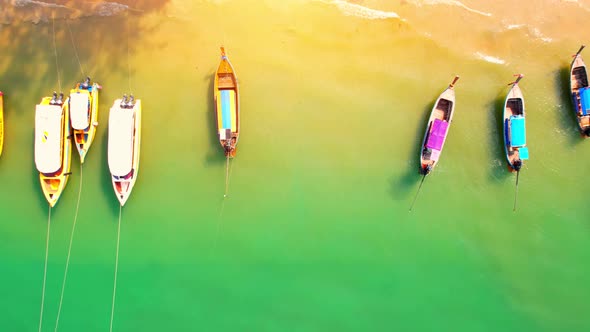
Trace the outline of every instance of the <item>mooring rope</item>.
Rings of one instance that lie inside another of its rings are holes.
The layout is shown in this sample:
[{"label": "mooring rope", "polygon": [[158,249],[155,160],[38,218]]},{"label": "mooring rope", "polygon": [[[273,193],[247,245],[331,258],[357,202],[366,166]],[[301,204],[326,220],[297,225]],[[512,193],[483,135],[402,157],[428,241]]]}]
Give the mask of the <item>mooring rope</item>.
[{"label": "mooring rope", "polygon": [[126,13],[126,20],[125,18],[126,23],[127,47],[127,57],[128,77],[128,85],[130,94],[133,94],[133,91],[131,87],[131,79],[130,58],[130,44],[129,39],[130,41],[129,34],[130,36],[129,19],[129,8],[127,8]]},{"label": "mooring rope", "polygon": [[40,313],[39,326],[39,332],[41,332],[42,328],[43,315],[44,311],[44,304],[46,284],[47,271],[48,259],[48,252],[50,236],[51,213],[52,209],[50,205],[49,208],[47,226],[46,240],[45,257],[44,269],[43,280],[42,292],[41,303]]},{"label": "mooring rope", "polygon": [[55,59],[57,75],[58,85],[60,93],[62,91],[61,84],[60,74],[58,61],[58,57],[56,43],[55,24],[54,11],[52,15],[52,20],[53,42]]},{"label": "mooring rope", "polygon": [[65,288],[70,259],[73,240],[77,221],[80,203],[81,197],[83,178],[83,164],[80,164],[80,182],[78,196],[74,218],[69,243],[64,274],[61,291],[56,321],[55,327],[55,331],[57,331],[62,307]]},{"label": "mooring rope", "polygon": [[67,17],[65,20],[69,33],[72,44],[74,49],[75,55],[77,59],[82,75],[85,77],[86,75],[83,69],[80,58],[78,54],[77,48],[75,43],[71,29]]},{"label": "mooring rope", "polygon": [[118,267],[119,255],[120,235],[121,221],[122,210],[122,206],[120,206],[120,208],[118,222],[117,240],[116,245],[116,258],[115,262],[114,283],[112,301],[111,317],[110,322],[110,327],[109,331],[112,332],[113,328],[114,311],[115,307],[116,290],[117,282]]}]

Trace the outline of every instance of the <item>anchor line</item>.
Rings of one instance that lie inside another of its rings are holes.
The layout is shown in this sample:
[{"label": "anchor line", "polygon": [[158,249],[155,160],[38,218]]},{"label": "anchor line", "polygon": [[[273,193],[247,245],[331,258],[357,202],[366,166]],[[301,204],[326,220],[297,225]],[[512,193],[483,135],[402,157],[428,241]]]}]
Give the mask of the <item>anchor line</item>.
[{"label": "anchor line", "polygon": [[110,323],[110,327],[109,331],[112,332],[113,328],[113,324],[115,304],[116,292],[117,283],[118,265],[119,258],[120,236],[121,219],[122,213],[122,206],[120,206],[118,222],[117,238],[116,247],[116,254],[114,278],[113,294],[112,299],[112,305]]},{"label": "anchor line", "polygon": [[41,303],[39,323],[39,332],[41,332],[42,328],[43,315],[44,311],[44,305],[46,285],[47,273],[48,257],[48,253],[50,236],[51,214],[52,207],[50,205],[49,208],[47,226],[46,240],[45,255],[44,269],[43,280],[42,292]]}]

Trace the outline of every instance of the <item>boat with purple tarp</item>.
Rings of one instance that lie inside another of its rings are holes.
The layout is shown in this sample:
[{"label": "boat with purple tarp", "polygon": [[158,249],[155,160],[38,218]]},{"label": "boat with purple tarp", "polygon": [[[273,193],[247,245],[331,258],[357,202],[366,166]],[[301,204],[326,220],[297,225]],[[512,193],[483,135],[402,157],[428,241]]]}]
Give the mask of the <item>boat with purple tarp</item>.
[{"label": "boat with purple tarp", "polygon": [[571,63],[570,76],[570,87],[572,99],[577,120],[582,135],[586,138],[590,137],[590,89],[588,79],[586,66],[580,54],[585,47],[583,44],[575,55]]},{"label": "boat with purple tarp", "polygon": [[455,105],[455,95],[454,86],[460,76],[455,76],[451,84],[441,94],[436,101],[430,115],[421,147],[420,158],[420,174],[427,175],[432,171],[438,162],[447,137],[449,128],[453,117]]}]

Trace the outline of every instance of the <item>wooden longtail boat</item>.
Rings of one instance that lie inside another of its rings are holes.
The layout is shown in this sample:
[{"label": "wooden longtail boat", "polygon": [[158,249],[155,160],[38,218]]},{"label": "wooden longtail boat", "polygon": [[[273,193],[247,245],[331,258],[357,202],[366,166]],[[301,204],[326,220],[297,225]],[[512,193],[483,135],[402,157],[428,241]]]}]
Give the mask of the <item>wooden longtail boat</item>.
[{"label": "wooden longtail boat", "polygon": [[54,207],[66,186],[70,174],[71,158],[71,132],[69,122],[68,100],[63,101],[63,94],[58,98],[55,92],[53,97],[44,97],[41,102],[36,106],[35,125],[35,161],[36,167],[40,174],[40,180],[43,193],[51,207]]},{"label": "wooden longtail boat", "polygon": [[427,175],[432,171],[438,162],[441,153],[448,134],[448,130],[452,121],[455,105],[455,95],[454,86],[460,76],[456,76],[448,87],[441,94],[436,101],[430,115],[421,147],[420,156],[420,174]]},{"label": "wooden longtail boat", "polygon": [[582,134],[585,138],[590,137],[590,88],[588,82],[588,78],[586,66],[580,54],[585,47],[583,44],[575,55],[570,67],[570,87],[572,100],[579,127]]},{"label": "wooden longtail boat", "polygon": [[134,100],[132,95],[129,101],[126,96],[122,99],[116,99],[110,110],[109,118],[108,139],[108,162],[112,180],[113,187],[118,200],[123,207],[131,193],[137,178],[139,166],[141,135],[141,100]]},{"label": "wooden longtail boat", "polygon": [[70,90],[69,105],[71,124],[74,141],[80,156],[81,163],[84,163],[85,157],[93,141],[96,134],[96,128],[98,125],[98,99],[100,86],[96,83],[92,84],[89,77],[82,83],[78,83],[75,88]]},{"label": "wooden longtail boat", "polygon": [[526,144],[525,109],[524,99],[518,83],[524,76],[520,74],[515,82],[510,83],[512,86],[505,100],[503,114],[503,127],[505,147],[505,152],[510,171],[519,171],[522,166],[524,160],[529,159],[529,153]]},{"label": "wooden longtail boat", "polygon": [[216,119],[218,137],[221,145],[224,149],[226,157],[235,157],[236,153],[236,146],[238,142],[240,127],[240,122],[239,118],[240,112],[238,81],[233,68],[227,56],[223,47],[221,47],[221,60],[215,75],[214,86],[215,115]]}]

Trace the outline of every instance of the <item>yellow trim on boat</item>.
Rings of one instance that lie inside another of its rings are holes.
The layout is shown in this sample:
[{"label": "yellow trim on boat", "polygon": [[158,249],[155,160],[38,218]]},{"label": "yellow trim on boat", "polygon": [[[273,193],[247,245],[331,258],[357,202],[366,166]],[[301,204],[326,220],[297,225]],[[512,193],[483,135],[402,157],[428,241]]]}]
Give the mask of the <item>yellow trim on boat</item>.
[{"label": "yellow trim on boat", "polygon": [[[70,95],[76,93],[85,94],[88,96],[90,103],[90,114],[89,125],[87,129],[83,130],[72,129],[75,143],[80,156],[81,163],[84,163],[85,157],[92,144],[95,137],[98,120],[99,84],[93,83],[91,92],[85,89],[80,89],[78,84],[75,89],[70,89]],[[84,135],[88,135],[86,139],[84,139]],[[80,144],[82,144],[83,148],[80,148]],[[81,136],[81,140],[79,140],[79,136]]]},{"label": "yellow trim on boat", "polygon": [[236,117],[237,113],[236,104],[236,99],[235,92],[234,90],[230,90],[230,104],[231,124],[231,131],[235,133],[236,131]]},{"label": "yellow trim on boat", "polygon": [[[64,190],[68,180],[71,167],[71,155],[72,143],[70,139],[70,135],[69,110],[68,106],[69,102],[69,98],[64,101],[63,107],[62,126],[63,133],[62,134],[62,144],[61,148],[62,160],[62,168],[57,176],[48,176],[42,173],[39,173],[42,191],[50,206],[54,207]],[[51,97],[44,97],[39,105],[50,105]]]}]

